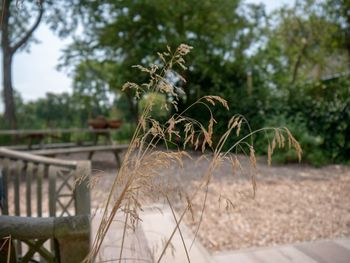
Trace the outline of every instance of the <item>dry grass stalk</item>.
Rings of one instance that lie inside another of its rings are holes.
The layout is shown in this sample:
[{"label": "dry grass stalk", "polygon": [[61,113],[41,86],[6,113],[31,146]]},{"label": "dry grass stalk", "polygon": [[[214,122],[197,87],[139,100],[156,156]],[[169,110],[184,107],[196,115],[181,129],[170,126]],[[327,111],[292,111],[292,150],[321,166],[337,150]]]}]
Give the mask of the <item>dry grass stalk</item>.
[{"label": "dry grass stalk", "polygon": [[11,259],[12,239],[12,237],[10,236],[9,236],[2,238],[1,242],[0,251],[1,253],[1,251],[5,251],[5,254],[7,250],[6,262],[9,263],[14,259]]},{"label": "dry grass stalk", "polygon": [[[187,211],[194,217],[191,202],[196,195],[201,191],[205,192],[199,223],[195,233],[196,237],[204,213],[207,195],[214,172],[226,158],[232,162],[232,170],[243,169],[236,155],[232,157],[232,152],[247,149],[249,150],[250,161],[253,172],[256,168],[256,159],[253,144],[246,141],[255,133],[271,131],[275,133],[271,144],[268,144],[268,162],[271,163],[271,156],[276,147],[283,148],[285,144],[285,135],[290,147],[294,148],[300,159],[302,151],[299,144],[292,135],[287,128],[263,128],[255,131],[251,131],[247,120],[239,114],[234,115],[229,121],[227,131],[219,138],[218,143],[214,146],[213,139],[214,127],[216,123],[210,107],[220,105],[229,111],[227,101],[218,96],[206,96],[201,98],[182,112],[174,114],[165,124],[161,124],[151,116],[151,112],[153,103],[152,98],[144,109],[118,174],[115,179],[105,203],[103,217],[93,244],[91,252],[85,262],[94,262],[97,256],[107,232],[117,212],[121,211],[125,213],[124,231],[119,262],[122,258],[122,252],[127,226],[135,230],[140,219],[139,214],[143,205],[140,197],[152,194],[156,198],[164,198],[172,211],[176,226],[169,238],[165,241],[163,249],[156,261],[161,261],[167,249],[171,248],[171,241],[174,235],[178,230],[183,241],[180,225]],[[194,145],[196,149],[201,147],[203,154],[207,147],[212,150],[212,156],[207,170],[197,188],[186,194],[182,189],[177,189],[179,196],[185,196],[187,205],[178,218],[175,213],[170,199],[171,189],[166,180],[162,180],[162,169],[166,169],[175,163],[181,168],[183,165],[182,158],[190,156],[183,150],[173,151],[168,150],[168,144],[178,144],[173,141],[173,137],[182,139],[184,149],[189,144]],[[122,89],[134,89],[137,98],[148,92],[155,92],[166,94],[173,99],[170,103],[177,112],[177,102],[180,96],[177,92],[174,80],[168,77],[170,73],[184,83],[184,78],[173,68],[178,65],[182,71],[186,69],[184,57],[189,53],[192,47],[182,44],[173,52],[168,46],[166,52],[157,53],[162,65],[154,65],[147,67],[138,65],[134,67],[149,75],[149,82],[140,85],[135,83],[127,82]],[[187,116],[186,111],[197,105],[203,106],[208,110],[210,117],[207,126]],[[222,150],[230,136],[237,136],[237,140],[226,152]],[[250,132],[242,137],[241,133],[242,124],[247,126]],[[155,148],[161,142],[165,143],[166,151],[160,151]],[[251,174],[254,195],[256,190],[255,172]],[[234,204],[225,197],[226,207],[228,211]],[[189,262],[188,250],[183,240],[184,249]]]}]

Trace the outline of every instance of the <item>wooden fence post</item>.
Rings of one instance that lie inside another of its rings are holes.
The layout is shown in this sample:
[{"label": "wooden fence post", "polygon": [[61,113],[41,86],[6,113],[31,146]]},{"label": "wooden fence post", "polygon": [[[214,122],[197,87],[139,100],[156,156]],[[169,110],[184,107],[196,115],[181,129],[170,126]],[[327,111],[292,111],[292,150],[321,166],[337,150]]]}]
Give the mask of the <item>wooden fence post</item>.
[{"label": "wooden fence post", "polygon": [[[55,231],[54,235],[59,245],[60,255],[60,263],[75,263],[82,262],[86,258],[89,253],[90,249],[90,217],[87,215],[84,216],[75,216],[73,221],[72,217],[67,217],[55,218]],[[70,233],[74,233],[74,235],[70,235]]]}]

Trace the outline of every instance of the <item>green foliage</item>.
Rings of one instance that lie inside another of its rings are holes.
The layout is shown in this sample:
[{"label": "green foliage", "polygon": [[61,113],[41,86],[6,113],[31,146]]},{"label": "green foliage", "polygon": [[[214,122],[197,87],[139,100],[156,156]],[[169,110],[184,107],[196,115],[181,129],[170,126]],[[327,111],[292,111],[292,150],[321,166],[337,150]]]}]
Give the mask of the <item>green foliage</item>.
[{"label": "green foliage", "polygon": [[[312,164],[316,166],[319,166],[327,163],[327,157],[322,148],[322,145],[324,142],[323,138],[319,135],[314,134],[310,133],[304,118],[299,114],[288,117],[280,115],[270,119],[266,122],[266,126],[272,127],[277,124],[288,128],[301,145],[303,150],[302,161],[304,163]],[[298,163],[298,158],[294,151],[290,150],[291,149],[282,151],[280,149],[276,149],[276,154],[272,156],[272,161],[276,163]],[[261,154],[267,155],[267,150],[265,138],[257,138],[255,143],[255,147],[258,153]],[[266,135],[268,140],[272,141],[272,137],[270,133],[270,135]]]},{"label": "green foliage", "polygon": [[342,48],[341,40],[339,38],[339,25],[329,19],[331,14],[316,0],[309,1],[296,1],[294,7],[283,7],[272,14],[270,22],[277,21],[275,24],[270,24],[268,29],[266,29],[267,44],[261,51],[257,58],[261,64],[261,69],[265,71],[266,77],[281,89],[287,90],[296,83],[303,83],[311,80],[316,81],[325,76],[341,72],[347,69],[348,63],[347,50]]},{"label": "green foliage", "polygon": [[[158,120],[164,118],[168,117],[169,113],[163,106],[167,104],[166,100],[166,96],[163,94],[152,92],[150,92],[143,96],[139,104],[140,108],[140,112],[142,112],[148,104],[149,102],[147,101],[152,101],[152,106],[151,111],[152,117]],[[169,106],[170,108],[170,103]]]},{"label": "green foliage", "polygon": [[324,156],[335,162],[347,162],[350,155],[350,76],[340,77],[297,87],[297,92],[290,96],[288,102],[290,106],[289,115],[296,114],[298,111],[306,122],[306,127],[311,133],[319,135],[322,139],[322,148]]},{"label": "green foliage", "polygon": [[[54,128],[87,127],[87,121],[91,112],[93,117],[100,115],[104,115],[108,117],[110,106],[102,103],[90,104],[90,108],[86,106],[86,102],[81,94],[73,94],[73,95],[66,93],[59,94],[47,93],[45,98],[40,98],[35,101],[24,102],[18,93],[15,93],[15,98],[17,106],[17,115],[19,123],[19,129],[37,129]],[[0,129],[6,129],[7,127],[1,125]]]},{"label": "green foliage", "polygon": [[125,94],[121,94],[121,95],[116,97],[113,103],[114,107],[113,110],[113,114],[119,119],[125,120],[126,121],[132,121],[133,119],[133,110],[132,110],[129,102],[128,101],[128,96]]},{"label": "green foliage", "polygon": [[[270,91],[262,108],[265,125],[280,125],[284,123],[296,136],[304,149],[304,161],[318,165],[330,162],[347,162],[350,155],[349,146],[350,117],[349,102],[349,77],[348,72],[350,60],[350,50],[344,41],[347,34],[350,22],[350,15],[343,10],[347,10],[346,1],[297,1],[293,7],[283,7],[272,14],[269,28],[265,30],[266,46],[261,47],[252,59],[259,64],[257,70],[262,82]],[[295,157],[279,154],[280,161],[292,161]],[[266,149],[259,149],[260,152],[266,152]]]},{"label": "green foliage", "polygon": [[[228,89],[239,87],[239,77],[246,78],[245,74],[241,75],[229,71],[234,67],[239,68],[239,72],[245,72],[245,52],[249,49],[256,34],[259,17],[264,15],[261,8],[253,5],[244,7],[239,0],[199,1],[178,1],[166,0],[162,1],[152,0],[150,1],[106,1],[102,4],[91,3],[84,5],[85,11],[82,15],[86,19],[84,25],[84,37],[76,40],[65,52],[64,60],[61,66],[73,67],[75,74],[75,87],[84,82],[79,76],[93,75],[96,81],[103,81],[112,90],[118,93],[123,83],[131,79],[141,83],[145,81],[144,76],[135,78],[135,71],[130,68],[134,65],[141,63],[146,64],[159,58],[153,56],[155,50],[160,52],[167,44],[173,47],[185,43],[195,47],[190,59],[193,63],[185,77],[189,84],[179,81],[175,84],[185,92],[178,108],[185,108],[201,96],[211,93],[216,89],[220,89],[222,94]],[[124,95],[128,106],[129,111],[135,121],[138,119],[138,104],[135,100],[133,91],[128,90]],[[232,85],[226,87],[225,81],[227,78]],[[90,84],[80,85],[87,89]],[[82,69],[88,73],[81,73]]]},{"label": "green foliage", "polygon": [[112,133],[112,138],[113,140],[118,142],[119,143],[129,143],[134,133],[136,127],[134,123],[123,123],[122,125],[116,132]]},{"label": "green foliage", "polygon": [[[278,99],[272,104],[275,110],[270,112],[267,116],[265,126],[283,125],[289,128],[303,147],[303,162],[319,165],[330,163],[347,163],[350,155],[350,75],[342,77],[337,77],[319,82],[313,82],[301,84],[295,87],[289,95]],[[296,160],[296,156],[283,153],[279,153],[275,160],[279,162],[292,162]],[[256,141],[258,153],[266,154],[267,151],[260,141]]]}]

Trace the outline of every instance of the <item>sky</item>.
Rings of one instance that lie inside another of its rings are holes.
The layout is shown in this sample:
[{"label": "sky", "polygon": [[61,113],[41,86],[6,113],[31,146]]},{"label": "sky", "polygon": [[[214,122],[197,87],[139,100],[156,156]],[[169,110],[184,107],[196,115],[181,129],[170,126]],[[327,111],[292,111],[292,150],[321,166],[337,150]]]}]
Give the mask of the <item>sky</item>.
[{"label": "sky", "polygon": [[[56,69],[62,49],[70,42],[70,39],[63,40],[54,35],[45,24],[41,24],[35,33],[35,37],[41,42],[38,44],[32,44],[29,53],[23,52],[15,54],[13,64],[13,86],[21,95],[24,101],[28,102],[29,101],[34,100],[40,97],[44,97],[47,92],[59,93],[66,92],[71,92],[72,88],[71,86],[72,82],[65,72],[60,72]],[[245,2],[254,3],[264,2],[268,12],[284,4],[290,4],[291,0],[248,0]],[[0,99],[0,112],[3,108],[3,104]],[[0,71],[0,76],[2,81],[2,71]]]}]

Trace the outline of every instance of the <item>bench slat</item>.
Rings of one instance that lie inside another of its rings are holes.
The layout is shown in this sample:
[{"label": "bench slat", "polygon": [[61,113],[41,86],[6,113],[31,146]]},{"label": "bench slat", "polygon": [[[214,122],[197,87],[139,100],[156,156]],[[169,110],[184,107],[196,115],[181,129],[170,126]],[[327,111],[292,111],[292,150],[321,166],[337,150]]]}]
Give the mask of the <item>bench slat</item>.
[{"label": "bench slat", "polygon": [[[18,161],[16,164],[14,180],[14,188],[15,208],[15,214],[16,216],[20,216],[20,190],[21,176],[23,172],[23,169],[26,165],[26,163],[21,162],[23,161]],[[22,246],[21,242],[16,242],[16,248],[18,252],[16,253],[21,254],[22,254]]]},{"label": "bench slat", "polygon": [[25,171],[26,185],[26,203],[27,217],[31,217],[32,213],[32,209],[31,205],[32,195],[31,186],[33,174],[35,174],[35,165],[31,163],[30,162],[27,166],[26,173]]},{"label": "bench slat", "polygon": [[38,171],[36,175],[37,176],[36,181],[37,179],[37,215],[38,217],[42,217],[42,184],[44,176],[47,176],[49,167],[48,165],[41,165],[38,167]]},{"label": "bench slat", "polygon": [[120,145],[99,145],[95,146],[77,147],[72,148],[56,149],[50,149],[38,150],[30,151],[30,153],[40,155],[50,155],[67,154],[76,153],[91,152],[104,151],[123,150],[127,149],[129,145],[127,144],[124,144]]},{"label": "bench slat", "polygon": [[15,205],[15,215],[18,216],[20,215],[20,179],[22,171],[22,162],[20,161],[18,161],[16,165],[14,179],[14,195],[15,201],[14,199]]},{"label": "bench slat", "polygon": [[4,158],[2,163],[3,167],[2,174],[2,186],[3,190],[2,197],[2,214],[4,215],[8,215],[8,186],[9,168],[10,162],[8,158]]},{"label": "bench slat", "polygon": [[48,176],[49,180],[49,214],[51,217],[55,217],[56,215],[56,173],[52,167],[50,167]]},{"label": "bench slat", "polygon": [[[31,149],[34,150],[38,150],[43,149],[41,150],[48,149],[67,148],[73,147],[92,146],[93,144],[92,140],[87,142],[78,143],[80,142],[61,143],[57,143],[43,144],[44,145],[37,144],[31,145]],[[29,150],[28,145],[10,145],[5,147],[12,150],[25,151]]]}]

